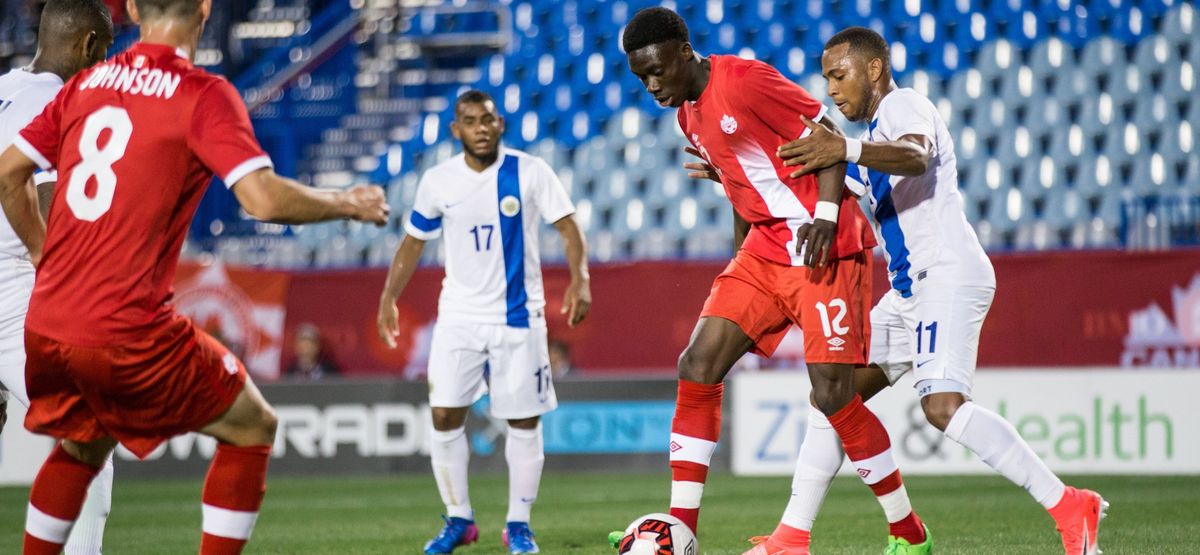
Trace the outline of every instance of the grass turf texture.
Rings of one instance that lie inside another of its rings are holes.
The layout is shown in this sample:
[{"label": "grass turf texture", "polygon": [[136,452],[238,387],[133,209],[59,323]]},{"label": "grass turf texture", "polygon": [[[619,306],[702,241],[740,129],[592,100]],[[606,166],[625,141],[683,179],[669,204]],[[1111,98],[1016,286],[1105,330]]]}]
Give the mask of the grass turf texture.
[{"label": "grass turf texture", "polygon": [[[268,497],[247,553],[416,553],[439,530],[441,510],[433,480],[426,475],[388,478],[278,478],[270,480]],[[1009,555],[1062,553],[1051,519],[1022,491],[999,477],[913,477],[905,480],[914,503],[932,530],[938,555],[994,553]],[[545,476],[533,523],[543,554],[611,554],[604,541],[609,531],[622,528],[639,515],[665,510],[670,480],[664,475],[558,474]],[[1068,479],[1069,483],[1098,490],[1113,504],[1101,531],[1101,546],[1106,553],[1152,553],[1160,555],[1195,553],[1195,517],[1200,514],[1200,477],[1085,477]],[[109,521],[105,552],[118,555],[197,552],[200,525],[200,481],[153,481],[124,479],[118,469],[112,515]],[[788,498],[789,478],[741,478],[715,474],[706,490],[700,537],[703,554],[739,554],[748,547],[746,537],[772,531]],[[881,509],[858,479],[838,478],[815,529],[814,552],[823,555],[881,553],[887,533]],[[455,552],[469,555],[504,553],[499,539],[507,504],[506,478],[502,476],[472,477],[472,497],[481,531],[481,542]],[[28,489],[0,487],[0,552],[13,553],[20,544]]]}]

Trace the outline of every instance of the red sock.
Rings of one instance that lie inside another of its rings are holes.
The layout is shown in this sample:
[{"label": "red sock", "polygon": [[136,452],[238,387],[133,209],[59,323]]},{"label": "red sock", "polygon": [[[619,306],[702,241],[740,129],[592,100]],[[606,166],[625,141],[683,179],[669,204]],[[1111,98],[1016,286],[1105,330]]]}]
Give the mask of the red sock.
[{"label": "red sock", "polygon": [[840,436],[845,451],[863,481],[871,488],[884,510],[889,522],[890,534],[904,539],[913,544],[919,544],[925,541],[923,525],[912,509],[897,466],[891,454],[890,440],[884,427],[875,414],[864,405],[860,396],[856,395],[850,402],[836,413],[829,416],[829,421]]},{"label": "red sock", "polygon": [[30,505],[27,517],[23,554],[28,555],[59,555],[67,539],[71,526],[78,517],[86,495],[86,490],[100,469],[86,464],[67,453],[61,445],[56,446],[42,466],[34,482],[30,495]]},{"label": "red sock", "polygon": [[266,489],[265,482],[271,447],[267,446],[238,447],[222,443],[218,447],[207,475],[202,496],[203,522],[203,532],[200,550],[200,555],[235,555],[241,553],[252,532]]},{"label": "red sock", "polygon": [[719,437],[723,391],[723,384],[709,385],[680,380],[678,384],[678,390],[675,415],[673,420],[670,448],[670,464],[672,472],[672,485],[670,514],[683,521],[695,532],[697,528],[700,504],[710,462]]}]

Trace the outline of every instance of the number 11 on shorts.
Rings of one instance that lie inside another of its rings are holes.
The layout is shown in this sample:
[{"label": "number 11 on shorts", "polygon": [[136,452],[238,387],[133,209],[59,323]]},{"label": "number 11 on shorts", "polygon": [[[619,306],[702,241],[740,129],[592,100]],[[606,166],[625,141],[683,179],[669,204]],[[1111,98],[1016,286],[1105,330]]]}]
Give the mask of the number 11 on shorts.
[{"label": "number 11 on shorts", "polygon": [[928,346],[928,353],[935,353],[937,326],[937,322],[932,322],[927,325],[923,325],[923,322],[919,322],[915,330],[917,335],[917,339],[916,343],[917,349],[917,354],[921,354],[922,350],[922,345],[923,331],[928,333],[929,337]]}]

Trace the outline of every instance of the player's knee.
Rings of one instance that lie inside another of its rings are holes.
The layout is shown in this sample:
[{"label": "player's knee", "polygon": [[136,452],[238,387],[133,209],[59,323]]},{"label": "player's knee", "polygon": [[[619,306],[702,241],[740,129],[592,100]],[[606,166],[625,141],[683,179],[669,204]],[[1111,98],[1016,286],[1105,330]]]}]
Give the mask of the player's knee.
[{"label": "player's knee", "polygon": [[62,440],[62,446],[65,451],[74,458],[90,466],[96,467],[100,467],[104,465],[109,455],[116,445],[116,440],[111,438],[103,438],[103,439],[87,443],[83,443],[67,440]]},{"label": "player's knee", "polygon": [[278,417],[276,411],[269,405],[264,407],[260,414],[259,421],[259,427],[264,439],[264,444],[273,444],[278,428]]},{"label": "player's knee", "polygon": [[702,349],[689,345],[679,357],[677,364],[679,379],[704,384],[714,384],[719,381],[716,377],[720,374],[715,366],[714,357],[706,355]]},{"label": "player's knee", "polygon": [[809,367],[813,385],[811,401],[822,413],[828,416],[837,412],[843,408],[853,399],[855,392],[855,384],[852,371],[844,371],[836,365],[826,365],[814,364]]},{"label": "player's knee", "polygon": [[432,424],[435,430],[442,431],[448,431],[455,430],[462,427],[465,423],[465,411],[458,409],[435,407],[431,408]]},{"label": "player's knee", "polygon": [[928,422],[938,430],[945,431],[954,415],[962,404],[964,400],[960,395],[954,394],[933,394],[922,399],[922,407]]}]

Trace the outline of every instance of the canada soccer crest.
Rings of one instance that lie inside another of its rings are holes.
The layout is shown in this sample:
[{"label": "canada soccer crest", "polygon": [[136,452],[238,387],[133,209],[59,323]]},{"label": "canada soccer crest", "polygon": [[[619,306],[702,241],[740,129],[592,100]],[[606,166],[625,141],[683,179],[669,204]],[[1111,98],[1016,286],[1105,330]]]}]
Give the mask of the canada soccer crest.
[{"label": "canada soccer crest", "polygon": [[720,124],[722,131],[727,134],[731,135],[736,132],[738,125],[738,120],[727,114],[721,118]]},{"label": "canada soccer crest", "polygon": [[1128,367],[1146,367],[1169,368],[1194,367],[1200,359],[1200,272],[1184,287],[1172,287],[1173,314],[1169,314],[1158,303],[1152,303],[1144,309],[1132,312],[1129,317],[1129,332],[1125,339],[1125,349],[1122,355],[1122,365]]}]

